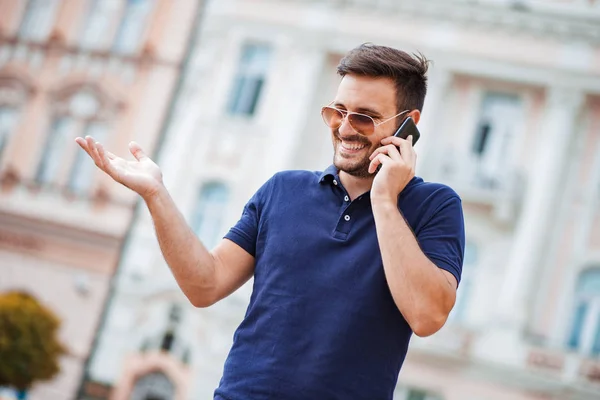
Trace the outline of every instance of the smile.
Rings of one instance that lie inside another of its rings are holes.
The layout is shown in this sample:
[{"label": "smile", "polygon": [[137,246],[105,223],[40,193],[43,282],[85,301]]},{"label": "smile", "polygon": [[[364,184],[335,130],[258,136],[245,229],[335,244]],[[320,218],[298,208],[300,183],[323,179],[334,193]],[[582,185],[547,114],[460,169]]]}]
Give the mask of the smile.
[{"label": "smile", "polygon": [[368,146],[364,144],[351,144],[343,142],[341,142],[341,146],[344,150],[349,151],[358,151]]}]

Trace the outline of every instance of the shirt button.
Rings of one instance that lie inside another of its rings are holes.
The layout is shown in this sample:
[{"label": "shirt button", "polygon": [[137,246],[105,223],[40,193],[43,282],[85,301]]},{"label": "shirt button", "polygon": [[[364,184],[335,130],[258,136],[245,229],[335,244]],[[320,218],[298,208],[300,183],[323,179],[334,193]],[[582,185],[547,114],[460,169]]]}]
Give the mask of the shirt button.
[{"label": "shirt button", "polygon": [[345,215],[344,217],[345,221],[349,221],[350,220],[350,216],[349,215]]},{"label": "shirt button", "polygon": [[344,198],[345,201],[349,201],[349,197],[346,195]]},{"label": "shirt button", "polygon": [[333,183],[334,185],[338,185],[337,179],[336,181],[334,178]]}]

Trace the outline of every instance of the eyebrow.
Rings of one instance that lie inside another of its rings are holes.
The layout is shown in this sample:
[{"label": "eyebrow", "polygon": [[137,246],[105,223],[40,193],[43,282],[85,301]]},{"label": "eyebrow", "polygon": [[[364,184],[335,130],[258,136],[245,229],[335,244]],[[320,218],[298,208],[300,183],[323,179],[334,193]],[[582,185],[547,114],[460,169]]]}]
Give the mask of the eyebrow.
[{"label": "eyebrow", "polygon": [[[372,109],[365,107],[359,107],[355,112],[369,115],[373,117],[379,118],[383,118],[383,116],[378,112]],[[338,106],[342,106],[340,107],[347,108],[341,103],[337,103],[333,104],[337,107]]]}]

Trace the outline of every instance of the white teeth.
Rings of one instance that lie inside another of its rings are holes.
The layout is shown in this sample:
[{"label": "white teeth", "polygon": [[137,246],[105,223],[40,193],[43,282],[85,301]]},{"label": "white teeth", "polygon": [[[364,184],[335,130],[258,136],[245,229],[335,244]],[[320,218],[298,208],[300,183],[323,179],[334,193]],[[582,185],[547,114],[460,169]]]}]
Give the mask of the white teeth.
[{"label": "white teeth", "polygon": [[367,146],[363,144],[364,145],[357,144],[353,145],[342,142],[342,146],[347,149],[352,151],[359,150],[365,147]]}]

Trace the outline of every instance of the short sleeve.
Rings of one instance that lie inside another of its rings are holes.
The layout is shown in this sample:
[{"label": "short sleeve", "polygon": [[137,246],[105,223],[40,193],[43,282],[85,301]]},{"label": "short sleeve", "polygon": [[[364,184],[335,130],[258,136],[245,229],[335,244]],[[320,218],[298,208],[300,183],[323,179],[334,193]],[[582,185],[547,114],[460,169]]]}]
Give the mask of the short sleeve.
[{"label": "short sleeve", "polygon": [[237,223],[231,228],[224,238],[232,241],[244,249],[248,253],[254,257],[256,256],[256,246],[261,216],[267,199],[269,198],[273,179],[270,179],[255,193],[245,205],[241,216]]},{"label": "short sleeve", "polygon": [[454,275],[458,283],[460,283],[464,255],[465,241],[464,217],[460,197],[453,196],[442,203],[435,211],[430,219],[417,234],[417,239],[422,250],[429,259],[440,268],[446,270]]}]

